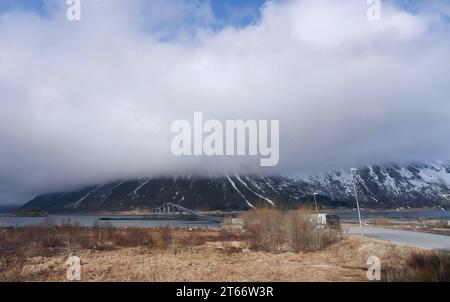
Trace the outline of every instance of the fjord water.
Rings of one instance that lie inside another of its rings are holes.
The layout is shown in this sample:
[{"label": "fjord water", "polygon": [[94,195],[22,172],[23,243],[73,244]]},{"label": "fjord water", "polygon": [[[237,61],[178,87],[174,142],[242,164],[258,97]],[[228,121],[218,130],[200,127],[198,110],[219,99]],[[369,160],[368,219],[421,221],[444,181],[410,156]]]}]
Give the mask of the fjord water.
[{"label": "fjord water", "polygon": [[33,225],[37,225],[44,222],[49,219],[57,224],[67,223],[68,222],[73,223],[75,222],[84,227],[89,227],[93,226],[95,222],[106,218],[111,225],[115,227],[134,227],[147,228],[168,226],[192,228],[213,228],[218,227],[218,223],[206,221],[167,220],[156,220],[136,219],[136,216],[107,216],[85,215],[50,215],[47,217],[28,217],[6,216],[0,216],[0,227],[21,227]]},{"label": "fjord water", "polygon": [[[117,227],[140,227],[147,228],[167,226],[193,228],[215,228],[219,226],[219,223],[207,221],[166,220],[155,220],[139,219],[135,216],[112,216],[82,215],[49,215],[49,217],[30,217],[4,216],[0,216],[0,227],[20,227],[39,224],[44,222],[49,218],[57,224],[68,222],[76,222],[85,227],[89,227],[93,226],[95,222],[106,218],[111,225]],[[382,218],[405,219],[446,219],[450,220],[450,213],[445,211],[362,211],[362,218]],[[357,212],[338,212],[334,213],[344,220],[353,220],[358,218]]]},{"label": "fjord water", "polygon": [[[450,212],[440,210],[438,211],[362,211],[361,214],[362,218],[380,218],[403,219],[450,219]],[[358,215],[356,211],[349,211],[345,212],[337,212],[333,214],[338,215],[341,219],[348,220],[358,219]]]}]

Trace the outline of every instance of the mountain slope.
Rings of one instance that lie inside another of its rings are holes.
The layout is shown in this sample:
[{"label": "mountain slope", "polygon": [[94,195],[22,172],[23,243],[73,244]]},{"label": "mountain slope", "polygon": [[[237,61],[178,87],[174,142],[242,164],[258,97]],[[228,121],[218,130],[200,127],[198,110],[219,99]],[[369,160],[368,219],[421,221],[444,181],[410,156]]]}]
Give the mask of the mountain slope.
[{"label": "mountain slope", "polygon": [[[235,175],[213,178],[183,177],[162,177],[120,181],[104,184],[88,186],[76,191],[48,194],[38,196],[24,205],[22,209],[38,207],[52,213],[110,211],[122,211],[154,208],[165,202],[177,203],[189,208],[209,210],[234,210],[273,205],[289,206],[312,200],[312,195],[315,191],[320,194],[318,198],[321,205],[354,207],[354,196],[351,171],[335,171],[306,177],[294,177],[278,176],[274,177]],[[384,208],[434,206],[446,207],[450,205],[450,165],[446,163],[425,164],[421,163],[405,166],[393,164],[369,166],[358,169],[356,179],[357,192],[363,207]]]}]

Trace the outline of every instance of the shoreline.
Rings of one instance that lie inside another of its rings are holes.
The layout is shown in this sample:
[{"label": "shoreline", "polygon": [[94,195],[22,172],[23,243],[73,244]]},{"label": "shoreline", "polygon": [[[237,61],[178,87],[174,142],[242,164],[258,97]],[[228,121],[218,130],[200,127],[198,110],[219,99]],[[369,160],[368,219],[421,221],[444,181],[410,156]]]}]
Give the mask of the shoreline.
[{"label": "shoreline", "polygon": [[[372,212],[422,212],[432,212],[437,211],[435,212],[443,211],[441,212],[446,212],[448,211],[439,207],[432,207],[410,208],[406,208],[400,207],[398,208],[361,208],[360,210],[362,211],[371,213]],[[331,212],[336,213],[340,213],[355,212],[358,210],[355,208],[350,209],[348,208],[337,209],[335,208],[324,208],[324,210],[331,210]]]},{"label": "shoreline", "polygon": [[[441,208],[437,207],[424,207],[420,208],[361,208],[361,211],[370,212],[433,212],[446,211]],[[147,215],[154,214],[153,212],[145,211],[121,211],[117,212],[107,211],[99,211],[101,212],[96,212],[80,214],[78,215],[105,216],[143,216]],[[351,213],[356,211],[356,208],[326,208],[322,208],[322,212],[339,213]],[[241,213],[245,213],[247,211],[232,211],[228,212],[218,211],[198,211],[207,215],[213,215],[220,212],[219,216],[226,215],[236,215]],[[55,214],[51,213],[50,215],[74,215],[74,213],[60,214]]]},{"label": "shoreline", "polygon": [[[144,220],[171,220],[172,215],[159,215],[149,211],[102,211],[98,212],[81,212],[83,213],[70,212],[48,213],[48,215],[35,215],[37,216],[29,215],[23,215],[12,213],[0,213],[0,217],[35,218],[45,218],[51,216],[79,216],[96,217],[107,216],[105,220],[111,217],[123,218],[128,220],[135,217],[136,217],[138,221],[140,216]],[[425,207],[421,208],[391,208],[387,209],[381,208],[361,208],[361,212],[370,213],[389,213],[434,212],[448,212],[447,210],[437,207]],[[248,211],[234,211],[230,212],[214,211],[199,211],[199,213],[212,217],[234,217]],[[352,209],[348,208],[323,208],[318,212],[324,212],[328,214],[341,214],[356,213],[356,208]],[[182,220],[184,219],[177,216],[176,220]],[[145,219],[148,217],[156,217],[151,219]]]}]

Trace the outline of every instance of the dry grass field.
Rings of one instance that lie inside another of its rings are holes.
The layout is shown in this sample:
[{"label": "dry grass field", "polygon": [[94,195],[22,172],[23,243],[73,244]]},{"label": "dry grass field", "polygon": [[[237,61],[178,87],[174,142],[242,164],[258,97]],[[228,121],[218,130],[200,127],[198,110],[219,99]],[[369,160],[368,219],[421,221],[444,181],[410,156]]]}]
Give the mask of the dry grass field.
[{"label": "dry grass field", "polygon": [[448,280],[448,253],[438,254],[416,248],[402,246],[374,239],[347,235],[339,230],[319,230],[306,219],[303,212],[278,213],[273,210],[262,210],[243,217],[243,227],[212,229],[207,230],[162,228],[156,229],[114,228],[107,224],[86,228],[73,224],[55,226],[50,222],[38,226],[15,229],[0,229],[0,281],[66,281],[67,260],[70,255],[78,255],[81,260],[81,281],[148,281],[152,282],[169,281],[367,281],[368,257],[377,256],[381,259],[383,281],[437,281]]}]

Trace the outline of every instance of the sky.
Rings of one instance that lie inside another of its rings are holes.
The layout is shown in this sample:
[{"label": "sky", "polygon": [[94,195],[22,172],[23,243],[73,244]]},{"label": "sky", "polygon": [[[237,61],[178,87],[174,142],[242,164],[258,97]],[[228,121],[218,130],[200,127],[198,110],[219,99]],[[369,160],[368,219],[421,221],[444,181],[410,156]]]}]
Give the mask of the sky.
[{"label": "sky", "polygon": [[[265,0],[190,0],[190,2],[195,2],[209,6],[212,14],[213,14],[216,22],[215,27],[220,28],[230,25],[237,26],[246,26],[259,18],[261,6],[265,3]],[[28,12],[38,14],[41,16],[49,15],[54,7],[54,1],[42,0],[2,0],[0,3],[0,12]],[[86,2],[95,0],[81,0]],[[64,2],[64,0],[59,0],[60,2]],[[121,0],[124,2],[127,0]]]},{"label": "sky", "polygon": [[[82,0],[82,20],[77,22],[67,21],[65,0],[0,0],[0,204],[23,203],[38,194],[73,189],[84,185],[128,178],[191,173],[209,175],[228,173],[291,174],[320,172],[331,167],[338,169],[393,161],[402,163],[449,159],[450,99],[450,3],[446,1],[382,1],[381,21],[369,21],[366,16],[368,7],[365,0],[336,1],[332,0],[227,1],[171,0]],[[272,168],[259,168],[259,157],[174,157],[170,151],[171,138],[170,124],[178,119],[191,120],[195,111],[202,111],[206,119],[231,120],[280,120],[280,164]]]}]

